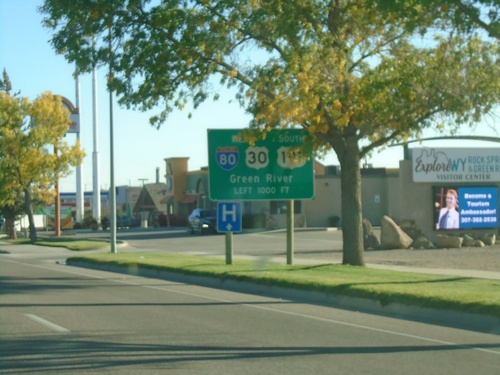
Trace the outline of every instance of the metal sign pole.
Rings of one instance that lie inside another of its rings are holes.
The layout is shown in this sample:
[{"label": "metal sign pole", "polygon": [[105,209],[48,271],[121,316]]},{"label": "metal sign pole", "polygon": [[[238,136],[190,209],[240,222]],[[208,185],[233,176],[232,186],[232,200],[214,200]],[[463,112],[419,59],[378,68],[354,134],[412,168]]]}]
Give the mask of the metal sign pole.
[{"label": "metal sign pole", "polygon": [[287,216],[287,264],[292,265],[294,261],[294,205],[294,201],[289,199],[288,203]]},{"label": "metal sign pole", "polygon": [[233,232],[226,232],[225,236],[226,248],[226,264],[228,265],[232,265],[233,263]]}]

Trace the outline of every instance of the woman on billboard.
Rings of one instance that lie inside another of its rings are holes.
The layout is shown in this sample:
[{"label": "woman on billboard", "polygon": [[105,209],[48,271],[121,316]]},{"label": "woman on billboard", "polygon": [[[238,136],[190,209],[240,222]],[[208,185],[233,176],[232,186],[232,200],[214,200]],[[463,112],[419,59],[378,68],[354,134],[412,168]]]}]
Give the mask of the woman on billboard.
[{"label": "woman on billboard", "polygon": [[458,229],[459,227],[458,197],[458,192],[454,189],[448,189],[446,195],[446,207],[441,208],[439,215],[438,221],[436,225],[436,229]]}]

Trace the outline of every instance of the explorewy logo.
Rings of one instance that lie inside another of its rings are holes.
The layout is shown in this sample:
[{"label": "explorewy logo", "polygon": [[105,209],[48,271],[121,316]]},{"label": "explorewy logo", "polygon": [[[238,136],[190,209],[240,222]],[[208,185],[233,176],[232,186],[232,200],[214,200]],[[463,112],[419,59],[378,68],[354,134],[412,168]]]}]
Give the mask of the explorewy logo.
[{"label": "explorewy logo", "polygon": [[498,149],[458,149],[453,148],[445,149],[423,148],[423,149],[413,149],[413,180],[421,182],[444,181],[498,181],[500,176],[500,153]]},{"label": "explorewy logo", "polygon": [[416,158],[416,162],[414,167],[414,171],[418,173],[441,172],[448,172],[452,171],[450,161],[446,153],[442,151],[437,151],[434,149],[422,149],[420,156]]}]

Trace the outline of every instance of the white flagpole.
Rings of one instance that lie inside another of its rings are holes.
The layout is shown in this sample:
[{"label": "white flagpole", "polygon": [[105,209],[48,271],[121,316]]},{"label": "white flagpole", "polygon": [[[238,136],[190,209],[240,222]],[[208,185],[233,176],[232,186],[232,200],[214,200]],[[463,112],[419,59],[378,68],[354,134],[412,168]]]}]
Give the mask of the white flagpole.
[{"label": "white flagpole", "polygon": [[[82,223],[84,218],[84,203],[83,180],[83,170],[82,165],[78,165],[76,169],[76,222]],[[79,71],[77,67],[75,71],[75,75],[76,107],[79,112],[79,125],[77,131],[77,139],[82,145],[81,138],[81,130],[80,128],[82,123],[81,119],[80,102],[80,92]]]},{"label": "white flagpole", "polygon": [[[93,102],[93,217],[99,224],[101,220],[101,205],[99,168],[100,164],[99,162],[98,139],[98,119],[97,112],[98,114],[97,93],[97,71],[95,65],[92,72]],[[95,49],[95,36],[93,41]]]}]

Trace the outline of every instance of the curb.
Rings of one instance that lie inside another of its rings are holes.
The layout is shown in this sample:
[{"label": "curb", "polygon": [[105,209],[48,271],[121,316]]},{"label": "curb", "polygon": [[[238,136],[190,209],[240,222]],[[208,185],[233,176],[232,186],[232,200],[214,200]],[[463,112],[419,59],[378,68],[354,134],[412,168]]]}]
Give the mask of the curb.
[{"label": "curb", "polygon": [[206,276],[202,276],[176,272],[137,267],[129,268],[125,266],[109,265],[98,265],[82,261],[69,261],[66,265],[97,270],[165,280],[237,292],[253,294],[299,302],[323,305],[359,312],[385,316],[389,317],[476,331],[492,334],[500,335],[500,317],[489,315],[447,310],[396,303],[383,305],[378,301],[372,299],[329,294],[317,291],[306,291],[282,287],[270,286],[256,283]]}]

